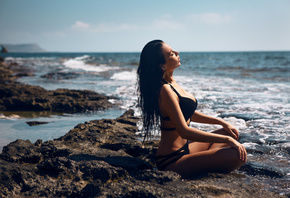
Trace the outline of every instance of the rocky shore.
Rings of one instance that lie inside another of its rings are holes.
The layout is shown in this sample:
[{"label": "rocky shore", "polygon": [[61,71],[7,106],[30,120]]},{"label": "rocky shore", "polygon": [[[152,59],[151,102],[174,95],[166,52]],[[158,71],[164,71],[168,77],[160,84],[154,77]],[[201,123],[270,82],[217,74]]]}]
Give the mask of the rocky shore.
[{"label": "rocky shore", "polygon": [[28,85],[21,84],[16,81],[19,77],[33,75],[33,72],[28,70],[27,68],[24,68],[16,63],[12,63],[8,65],[0,60],[0,111],[44,111],[59,112],[74,113],[78,112],[89,111],[104,110],[113,106],[109,101],[112,97],[105,96],[92,91],[86,90],[71,90],[67,89],[47,90],[43,88],[38,86]]},{"label": "rocky shore", "polygon": [[[143,144],[136,135],[139,118],[134,116],[133,110],[129,110],[121,116],[115,119],[94,120],[79,124],[62,137],[48,141],[37,140],[34,144],[27,140],[17,140],[4,147],[0,157],[0,197],[244,197],[289,197],[290,194],[279,195],[279,191],[268,191],[270,184],[260,182],[260,178],[272,178],[272,182],[276,182],[286,174],[279,170],[251,160],[238,170],[228,174],[207,174],[192,178],[185,179],[170,171],[158,171],[155,166],[155,154],[157,149],[158,141],[149,141]],[[15,104],[19,104],[30,106],[29,110],[35,111],[44,108],[51,111],[64,111],[75,112],[87,110],[97,110],[111,107],[107,97],[89,91],[63,90],[49,91],[37,86],[23,85],[16,82],[17,76],[13,70],[19,66],[1,64],[1,73],[0,104],[1,110],[13,109]],[[22,71],[21,75],[34,75],[26,73]],[[28,91],[35,88],[36,92]],[[243,142],[247,137],[241,137]],[[254,149],[248,153],[255,153]],[[101,103],[93,103],[97,100]]]},{"label": "rocky shore", "polygon": [[264,186],[251,175],[254,173],[271,175],[276,178],[282,175],[273,175],[275,171],[258,169],[249,164],[241,170],[228,174],[209,174],[190,179],[183,179],[178,174],[168,171],[158,171],[155,167],[154,157],[158,143],[153,141],[143,144],[136,137],[138,117],[134,117],[134,111],[128,111],[123,115],[116,119],[93,120],[76,126],[65,135],[57,139],[45,142],[38,140],[34,144],[27,140],[17,140],[4,147],[0,157],[0,197],[7,197],[287,197],[266,190]]}]

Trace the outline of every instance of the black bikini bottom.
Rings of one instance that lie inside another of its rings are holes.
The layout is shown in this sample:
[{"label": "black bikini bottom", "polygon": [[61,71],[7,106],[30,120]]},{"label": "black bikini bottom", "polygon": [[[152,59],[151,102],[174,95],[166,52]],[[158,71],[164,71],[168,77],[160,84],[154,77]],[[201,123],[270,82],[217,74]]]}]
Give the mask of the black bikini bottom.
[{"label": "black bikini bottom", "polygon": [[167,155],[164,155],[156,156],[156,163],[158,170],[163,170],[170,164],[175,162],[181,158],[183,156],[190,153],[189,151],[188,142],[187,140],[187,143],[182,147],[176,151],[173,152]]}]

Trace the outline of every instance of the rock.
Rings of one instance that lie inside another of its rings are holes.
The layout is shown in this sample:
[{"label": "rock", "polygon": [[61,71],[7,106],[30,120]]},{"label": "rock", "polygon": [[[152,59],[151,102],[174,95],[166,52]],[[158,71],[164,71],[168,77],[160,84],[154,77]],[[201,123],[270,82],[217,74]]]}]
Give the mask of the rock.
[{"label": "rock", "polygon": [[6,146],[3,147],[3,150],[1,154],[0,153],[0,158],[2,158],[2,159],[10,162],[27,163],[37,163],[41,160],[42,156],[40,153],[40,148],[31,143],[29,140],[23,140],[19,139],[15,141]]},{"label": "rock", "polygon": [[240,169],[242,171],[244,171],[248,173],[246,174],[253,175],[260,175],[272,177],[276,177],[279,178],[284,176],[285,175],[282,171],[277,168],[270,166],[257,162],[247,162],[247,163],[243,165]]},{"label": "rock", "polygon": [[108,101],[115,97],[109,97],[92,91],[86,90],[70,90],[66,89],[48,90],[38,86],[20,84],[14,80],[22,76],[33,75],[30,71],[15,63],[10,63],[8,66],[4,63],[0,63],[0,111],[42,111],[61,112],[72,113],[89,111],[93,111],[104,110],[112,107],[114,105]]},{"label": "rock", "polygon": [[231,114],[222,114],[218,116],[222,118],[229,117],[234,117],[238,119],[242,119],[246,121],[260,119],[264,118],[258,115],[246,114],[233,113],[229,113]]},{"label": "rock", "polygon": [[43,111],[64,112],[71,113],[88,111],[92,111],[103,110],[109,108],[113,106],[109,101],[110,97],[105,96],[92,91],[86,90],[81,91],[79,90],[57,89],[58,90],[46,90],[38,86],[15,84],[6,84],[0,87],[0,106],[2,111]]},{"label": "rock", "polygon": [[184,179],[176,173],[169,171],[160,171],[155,169],[154,157],[157,147],[153,141],[146,144],[139,142],[135,134],[138,130],[137,123],[140,119],[134,116],[134,111],[127,111],[120,118],[112,119],[94,120],[77,125],[65,135],[57,139],[44,142],[37,140],[34,145],[28,141],[18,140],[3,148],[3,152],[0,156],[0,197],[257,197],[261,195],[269,197],[282,197],[284,196],[265,190],[264,186],[248,175],[235,173],[227,174],[207,174],[198,178]]},{"label": "rock", "polygon": [[33,126],[45,124],[50,123],[48,122],[34,121],[28,121],[26,122],[29,126]]},{"label": "rock", "polygon": [[80,74],[72,72],[67,73],[61,72],[52,72],[41,76],[41,78],[44,78],[56,80],[69,79],[73,79],[79,76]]}]

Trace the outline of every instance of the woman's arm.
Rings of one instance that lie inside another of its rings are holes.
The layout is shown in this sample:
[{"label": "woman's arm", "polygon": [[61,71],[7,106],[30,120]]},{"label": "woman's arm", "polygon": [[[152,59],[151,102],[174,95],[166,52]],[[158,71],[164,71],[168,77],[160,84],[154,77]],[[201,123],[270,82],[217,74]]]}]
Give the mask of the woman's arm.
[{"label": "woman's arm", "polygon": [[206,115],[200,112],[195,111],[195,112],[191,118],[191,121],[198,122],[198,123],[215,124],[223,126],[223,127],[233,138],[238,139],[239,135],[239,133],[237,129],[227,122],[225,120],[221,119]]},{"label": "woman's arm", "polygon": [[192,121],[200,123],[213,124],[224,125],[226,122],[224,120],[220,119],[210,116],[209,116],[197,111],[194,111],[196,112],[192,115],[191,120]]},{"label": "woman's arm", "polygon": [[163,85],[160,92],[160,102],[161,108],[165,110],[169,117],[171,121],[177,130],[179,134],[182,138],[187,139],[194,141],[205,142],[224,143],[228,142],[230,137],[228,136],[211,133],[206,132],[193,128],[188,127],[181,110],[179,105],[177,96],[176,95],[171,89],[169,85]]}]

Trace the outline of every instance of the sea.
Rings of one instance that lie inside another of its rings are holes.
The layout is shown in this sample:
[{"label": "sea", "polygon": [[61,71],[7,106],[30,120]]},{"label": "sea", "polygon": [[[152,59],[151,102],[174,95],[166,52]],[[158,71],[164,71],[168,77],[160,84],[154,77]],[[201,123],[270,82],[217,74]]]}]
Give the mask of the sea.
[{"label": "sea", "polygon": [[[199,103],[198,110],[206,114],[216,117],[221,117],[231,123],[239,129],[241,140],[249,153],[248,157],[249,161],[259,162],[271,167],[276,168],[284,172],[285,176],[274,180],[261,177],[260,179],[267,183],[271,182],[272,190],[277,191],[281,194],[289,193],[290,169],[290,51],[273,52],[180,52],[181,66],[174,71],[174,79],[187,91],[195,95]],[[38,138],[44,141],[54,139],[64,135],[77,124],[92,120],[108,118],[113,119],[121,115],[128,109],[134,109],[136,116],[141,114],[137,107],[136,76],[140,53],[54,53],[15,53],[1,54],[7,64],[15,62],[32,71],[34,75],[20,78],[19,81],[26,84],[37,85],[49,90],[61,88],[84,90],[90,90],[110,96],[115,96],[120,100],[111,100],[117,107],[103,111],[70,114],[66,113],[59,114],[48,112],[0,112],[0,150],[9,143],[17,139],[27,139],[34,143]],[[213,131],[221,126],[192,123],[190,127],[195,127],[205,131]],[[27,121],[43,121],[48,123],[43,125],[29,126]],[[154,138],[158,140],[161,131],[154,131]]]}]

